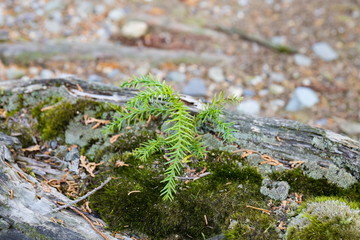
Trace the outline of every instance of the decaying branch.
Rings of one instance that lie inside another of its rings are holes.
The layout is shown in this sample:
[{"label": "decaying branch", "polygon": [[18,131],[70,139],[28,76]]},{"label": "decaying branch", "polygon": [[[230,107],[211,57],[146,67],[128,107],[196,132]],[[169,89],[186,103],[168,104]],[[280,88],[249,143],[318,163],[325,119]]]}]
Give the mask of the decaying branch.
[{"label": "decaying branch", "polygon": [[[291,165],[291,162],[298,161],[316,161],[325,166],[332,163],[341,168],[345,168],[355,177],[360,181],[360,143],[352,139],[324,129],[316,128],[294,121],[282,119],[270,118],[261,118],[231,113],[226,116],[229,121],[235,122],[234,126],[238,131],[236,136],[238,145],[242,148],[252,149],[262,154],[266,154],[278,160],[283,163]],[[60,85],[59,88],[66,88],[71,98],[90,98],[96,101],[106,101],[121,105],[125,103],[135,95],[138,91],[131,89],[121,89],[114,86],[99,84],[93,84],[74,78],[59,78],[55,79],[36,79],[28,81],[16,81],[0,82],[0,88],[6,90],[15,92],[44,91],[51,86]],[[187,102],[192,112],[196,112],[199,110],[197,100]],[[77,85],[82,86],[83,92],[77,90]]]}]

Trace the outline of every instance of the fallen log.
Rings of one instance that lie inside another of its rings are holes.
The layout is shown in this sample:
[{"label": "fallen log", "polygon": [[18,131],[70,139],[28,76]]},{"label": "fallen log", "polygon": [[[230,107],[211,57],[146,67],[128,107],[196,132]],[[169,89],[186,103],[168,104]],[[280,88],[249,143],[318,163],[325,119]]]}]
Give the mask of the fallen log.
[{"label": "fallen log", "polygon": [[[226,117],[228,121],[234,122],[234,128],[238,130],[236,134],[236,147],[241,152],[254,152],[273,162],[289,169],[295,164],[303,164],[312,163],[308,167],[318,166],[325,169],[336,169],[335,173],[348,178],[351,184],[360,181],[360,143],[345,136],[340,135],[324,129],[316,128],[298,122],[281,119],[253,117],[234,113],[227,113]],[[41,186],[41,182],[20,169],[10,149],[17,149],[22,147],[16,138],[0,134],[0,222],[4,227],[0,234],[0,239],[9,239],[13,236],[23,239],[38,239],[37,236],[46,236],[51,239],[101,239],[99,233],[83,218],[69,210],[53,211],[58,207],[54,202],[59,201],[68,203],[72,201],[52,187],[50,191],[45,191]],[[3,95],[20,95],[24,97],[35,93],[42,95],[51,90],[62,91],[68,99],[89,99],[100,102],[110,102],[114,104],[122,105],[137,94],[137,90],[129,89],[122,89],[109,85],[91,83],[75,78],[57,78],[53,79],[38,79],[0,82],[0,88]],[[199,110],[197,101],[184,96],[183,101],[187,103],[194,115]],[[114,239],[109,232],[101,231],[109,239]],[[5,104],[0,102],[0,108]]]},{"label": "fallen log", "polygon": [[[331,163],[339,167],[347,169],[356,179],[360,180],[360,143],[350,138],[325,129],[317,128],[295,121],[275,118],[264,118],[232,113],[228,113],[226,117],[230,121],[234,122],[234,128],[239,131],[236,135],[237,143],[240,147],[254,150],[272,156],[285,164],[289,165],[291,161],[315,161],[325,166]],[[75,98],[91,98],[96,101],[105,101],[115,103],[120,105],[125,103],[137,93],[137,90],[131,89],[121,89],[111,85],[107,85],[90,83],[74,78],[57,78],[55,79],[40,79],[0,82],[0,88],[6,91],[11,91],[17,93],[28,93],[34,91],[44,91],[48,88],[55,85],[67,87],[69,96]],[[188,103],[192,111],[197,112],[196,101]],[[79,91],[77,86],[79,86],[85,91]]]},{"label": "fallen log", "polygon": [[50,41],[45,43],[30,42],[20,43],[6,43],[0,44],[0,59],[7,64],[13,63],[26,64],[33,62],[37,62],[41,63],[48,60],[59,61],[91,61],[105,59],[110,59],[121,60],[125,59],[140,60],[148,59],[158,63],[166,61],[183,62],[181,61],[190,62],[221,63],[228,64],[234,61],[234,57],[228,56],[221,54],[205,53],[207,52],[199,53],[183,50],[164,50],[152,48],[123,46],[124,45],[109,43],[89,43],[62,41]]}]

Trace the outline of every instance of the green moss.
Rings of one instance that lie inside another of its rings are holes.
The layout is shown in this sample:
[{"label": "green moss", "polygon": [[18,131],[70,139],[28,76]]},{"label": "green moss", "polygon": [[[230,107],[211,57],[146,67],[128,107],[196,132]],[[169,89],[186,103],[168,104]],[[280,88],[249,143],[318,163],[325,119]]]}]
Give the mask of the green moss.
[{"label": "green moss", "polygon": [[230,225],[232,229],[226,230],[225,235],[227,240],[241,240],[254,239],[252,240],[261,239],[277,239],[279,238],[278,234],[275,229],[275,224],[276,220],[273,216],[267,215],[259,211],[247,208],[245,208],[241,211],[242,212],[232,216],[231,217],[232,220]]},{"label": "green moss", "polygon": [[[60,103],[55,100],[50,100],[52,101],[42,102],[32,109],[32,116],[38,120],[37,128],[41,134],[43,139],[47,140],[55,138],[59,136],[63,138],[64,137],[64,133],[69,123],[74,117],[87,109],[94,108],[100,104],[96,102],[89,100],[79,100],[74,103],[66,101]],[[40,110],[46,105],[52,105],[55,104],[53,108],[45,111]]]},{"label": "green moss", "polygon": [[[122,146],[129,151],[135,148],[140,137],[135,137],[133,142],[129,141],[118,141],[116,149],[120,152],[119,156],[114,155],[111,161],[121,160],[130,165],[118,168],[110,168],[106,165],[106,173],[94,181],[95,186],[100,183],[98,181],[109,175],[117,177],[90,198],[91,205],[108,223],[111,230],[120,231],[133,231],[143,233],[154,239],[172,239],[176,234],[181,239],[201,239],[215,235],[227,230],[230,216],[240,219],[249,218],[248,227],[256,226],[256,230],[248,232],[249,236],[254,235],[268,237],[269,230],[273,235],[274,219],[268,216],[264,217],[255,210],[247,209],[246,204],[261,207],[266,207],[265,198],[259,193],[262,177],[255,168],[246,165],[241,167],[243,161],[239,156],[224,152],[218,152],[214,151],[208,154],[206,161],[201,160],[196,163],[197,172],[201,171],[205,165],[211,174],[187,184],[183,181],[178,183],[178,192],[172,202],[162,200],[158,193],[163,186],[161,175],[164,169],[163,158],[161,154],[154,155],[150,161],[146,163],[140,162],[119,147]],[[229,235],[234,235],[237,230]]]},{"label": "green moss", "polygon": [[355,202],[344,201],[343,199],[331,197],[332,198],[323,198],[317,198],[313,201],[304,203],[300,210],[300,214],[295,217],[290,221],[288,229],[286,233],[286,239],[291,240],[309,239],[318,240],[338,240],[336,239],[349,240],[357,239],[360,235],[360,217],[359,204]]},{"label": "green moss", "polygon": [[12,116],[16,113],[20,111],[24,106],[24,95],[22,94],[18,94],[14,95],[11,95],[4,99],[4,103],[5,101],[7,103],[4,108],[7,112],[6,116],[7,118]]},{"label": "green moss", "polygon": [[345,189],[340,187],[333,183],[329,183],[328,179],[314,179],[309,177],[305,175],[301,169],[297,168],[297,169],[287,171],[279,172],[275,172],[270,175],[272,180],[281,181],[287,181],[291,187],[290,191],[293,193],[295,192],[303,194],[305,198],[309,198],[319,196],[336,196],[345,198],[354,201],[360,201],[360,182],[354,184],[350,187]]}]

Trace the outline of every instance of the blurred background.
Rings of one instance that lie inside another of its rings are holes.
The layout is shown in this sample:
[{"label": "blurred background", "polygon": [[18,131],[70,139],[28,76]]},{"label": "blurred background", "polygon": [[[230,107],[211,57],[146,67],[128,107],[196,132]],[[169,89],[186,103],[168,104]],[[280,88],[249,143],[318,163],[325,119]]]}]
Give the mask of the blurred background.
[{"label": "blurred background", "polygon": [[236,111],[259,116],[291,119],[344,134],[356,139],[360,138],[360,0],[197,0],[133,0],[129,1],[115,0],[0,0],[0,80],[60,77],[74,75],[90,82],[99,82],[117,85],[135,75],[151,74],[166,81],[182,93],[210,100],[218,91],[224,91],[226,95],[244,96],[244,100],[236,107]]}]

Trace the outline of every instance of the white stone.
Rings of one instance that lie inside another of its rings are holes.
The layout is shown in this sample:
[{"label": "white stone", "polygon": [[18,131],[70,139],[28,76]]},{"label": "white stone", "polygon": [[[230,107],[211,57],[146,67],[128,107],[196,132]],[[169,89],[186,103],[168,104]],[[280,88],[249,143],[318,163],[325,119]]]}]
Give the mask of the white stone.
[{"label": "white stone", "polygon": [[221,82],[225,81],[225,78],[223,70],[221,67],[211,67],[208,71],[208,77],[212,80],[216,82]]},{"label": "white stone", "polygon": [[115,21],[119,21],[123,19],[126,15],[126,14],[125,10],[121,8],[116,8],[118,9],[113,9],[113,10],[109,12],[108,17],[110,20]]},{"label": "white stone", "polygon": [[260,108],[261,110],[260,104],[255,100],[251,100],[245,100],[240,103],[237,108],[237,109],[239,112],[251,115],[258,115],[260,112]]},{"label": "white stone", "polygon": [[325,61],[329,61],[336,60],[338,57],[338,55],[336,51],[328,44],[324,42],[318,42],[320,43],[315,43],[312,47],[313,50],[316,55]]},{"label": "white stone", "polygon": [[302,66],[308,67],[311,66],[312,62],[312,60],[308,57],[302,54],[297,54],[294,56],[294,60],[297,65]]},{"label": "white stone", "polygon": [[11,80],[14,79],[19,79],[25,75],[25,72],[23,70],[13,67],[10,68],[6,70],[6,75],[7,79]]},{"label": "white stone", "polygon": [[61,32],[62,28],[62,24],[59,23],[59,22],[52,20],[48,21],[45,21],[45,22],[44,26],[46,30],[54,34],[57,34]]},{"label": "white stone", "polygon": [[54,74],[51,70],[45,69],[44,69],[40,72],[40,76],[43,78],[51,78],[55,75]]},{"label": "white stone", "polygon": [[260,76],[255,76],[255,77],[249,80],[249,83],[254,86],[255,86],[261,83],[262,81],[263,83],[263,78]]},{"label": "white stone", "polygon": [[239,87],[230,87],[228,91],[229,91],[229,95],[232,96],[237,97],[241,97],[243,94],[243,88]]},{"label": "white stone", "polygon": [[273,81],[278,82],[282,82],[286,79],[285,78],[284,74],[277,72],[271,72],[270,75],[270,79]]},{"label": "white stone", "polygon": [[148,27],[147,23],[140,21],[129,21],[122,26],[121,31],[121,32],[124,37],[131,38],[139,38],[145,35],[148,29]]},{"label": "white stone", "polygon": [[269,86],[269,90],[271,94],[275,95],[279,95],[283,93],[284,93],[285,89],[283,86],[276,84],[272,84]]},{"label": "white stone", "polygon": [[292,95],[292,96],[286,107],[286,110],[292,112],[300,110],[305,108],[314,106],[315,104],[319,102],[319,99],[316,92],[310,88],[304,87],[300,87],[296,88]]}]

